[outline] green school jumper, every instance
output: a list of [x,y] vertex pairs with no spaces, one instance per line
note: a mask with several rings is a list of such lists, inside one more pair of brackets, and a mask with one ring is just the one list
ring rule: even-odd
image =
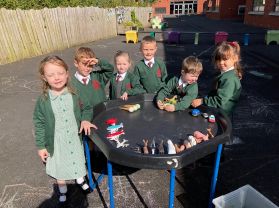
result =
[[[133,96],[139,94],[145,93],[145,91],[139,82],[138,77],[133,74],[129,72],[127,72],[125,76],[125,77],[121,83],[121,86],[120,95],[123,95],[124,91],[128,93],[128,96]],[[120,97],[117,97],[117,86],[116,77],[117,73],[115,73],[110,80],[110,99],[116,99]]]
[[[52,155],[54,151],[54,140],[55,122],[55,118],[52,107],[50,98],[49,94],[46,98],[43,94],[37,100],[34,111],[33,117],[33,121],[35,128],[35,134],[36,146],[40,149],[44,149],[46,148],[48,152]],[[81,121],[85,120],[90,121],[92,118],[93,111],[91,106],[88,103],[81,105],[79,96],[71,94],[73,102],[73,110],[78,128],[79,130]]]
[[154,61],[155,61],[152,67],[150,69],[144,62],[144,60],[139,61],[136,65],[134,69],[134,74],[138,77],[140,82],[144,89],[147,93],[157,93],[161,88],[165,86],[165,81],[167,77],[168,76],[166,67],[163,61],[155,57]]
[[226,72],[225,72],[217,76],[217,82],[216,89],[210,92],[208,96],[203,99],[203,103],[208,106],[223,109],[228,116],[232,116],[231,115],[239,99],[242,87],[238,76],[236,75],[235,70],[231,70]]
[[177,95],[178,97],[178,101],[176,105],[175,106],[175,111],[182,110],[184,110],[190,106],[192,101],[197,97],[198,93],[198,83],[188,84],[186,86],[181,89],[179,89],[179,78],[175,77],[174,77],[170,79],[165,87],[160,90],[157,97],[157,101],[159,100],[163,101],[163,100],[171,95]]
[[99,71],[93,71],[90,75],[90,79],[89,84],[85,85],[78,80],[74,75],[72,78],[72,83],[73,85],[76,89],[81,98],[82,102],[86,102],[88,100],[90,104],[94,107],[98,104],[103,102],[106,101],[105,87],[107,83],[113,74],[114,67],[107,61],[103,59],[99,59],[99,61],[98,65],[100,66],[101,70]]

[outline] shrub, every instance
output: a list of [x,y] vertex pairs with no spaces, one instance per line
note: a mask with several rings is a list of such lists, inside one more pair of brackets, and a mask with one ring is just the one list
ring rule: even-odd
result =
[[0,8],[13,9],[18,9],[16,8],[25,9],[41,9],[47,7],[47,8],[64,7],[78,7],[76,6],[85,7],[92,6],[96,7],[113,8],[119,6],[146,6],[153,2],[155,0],[145,0],[141,1],[131,0],[0,0]]
[[137,27],[139,29],[143,28],[143,24],[136,18],[136,15],[134,10],[132,10],[131,13],[131,21],[127,21],[123,23],[125,27]]

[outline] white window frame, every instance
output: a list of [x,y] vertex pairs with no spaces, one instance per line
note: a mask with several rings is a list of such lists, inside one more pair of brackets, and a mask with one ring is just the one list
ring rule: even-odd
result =
[[[264,12],[265,4],[265,0],[254,0],[253,3],[253,12]],[[258,4],[255,4],[256,3]]]
[[274,12],[279,12],[279,0],[275,0]]

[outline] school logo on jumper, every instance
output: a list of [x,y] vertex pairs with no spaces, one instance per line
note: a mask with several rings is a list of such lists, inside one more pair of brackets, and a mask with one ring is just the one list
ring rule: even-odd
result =
[[126,85],[126,89],[131,89],[131,83],[127,83]]
[[92,85],[94,89],[99,89],[100,88],[100,84],[98,80],[92,80]]
[[161,69],[159,67],[157,70],[157,77],[161,78],[162,74],[161,76]]

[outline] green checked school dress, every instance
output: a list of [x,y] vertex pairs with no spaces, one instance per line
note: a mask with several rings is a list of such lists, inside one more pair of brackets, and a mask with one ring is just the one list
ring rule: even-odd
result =
[[52,109],[54,114],[55,120],[54,143],[54,151],[53,155],[47,158],[46,169],[46,173],[52,177],[56,179],[65,180],[69,180],[76,179],[82,177],[86,175],[86,171],[84,151],[82,142],[78,134],[78,128],[75,117],[73,109],[73,101],[72,96],[67,90],[58,96],[54,95],[49,90],[49,95]]

